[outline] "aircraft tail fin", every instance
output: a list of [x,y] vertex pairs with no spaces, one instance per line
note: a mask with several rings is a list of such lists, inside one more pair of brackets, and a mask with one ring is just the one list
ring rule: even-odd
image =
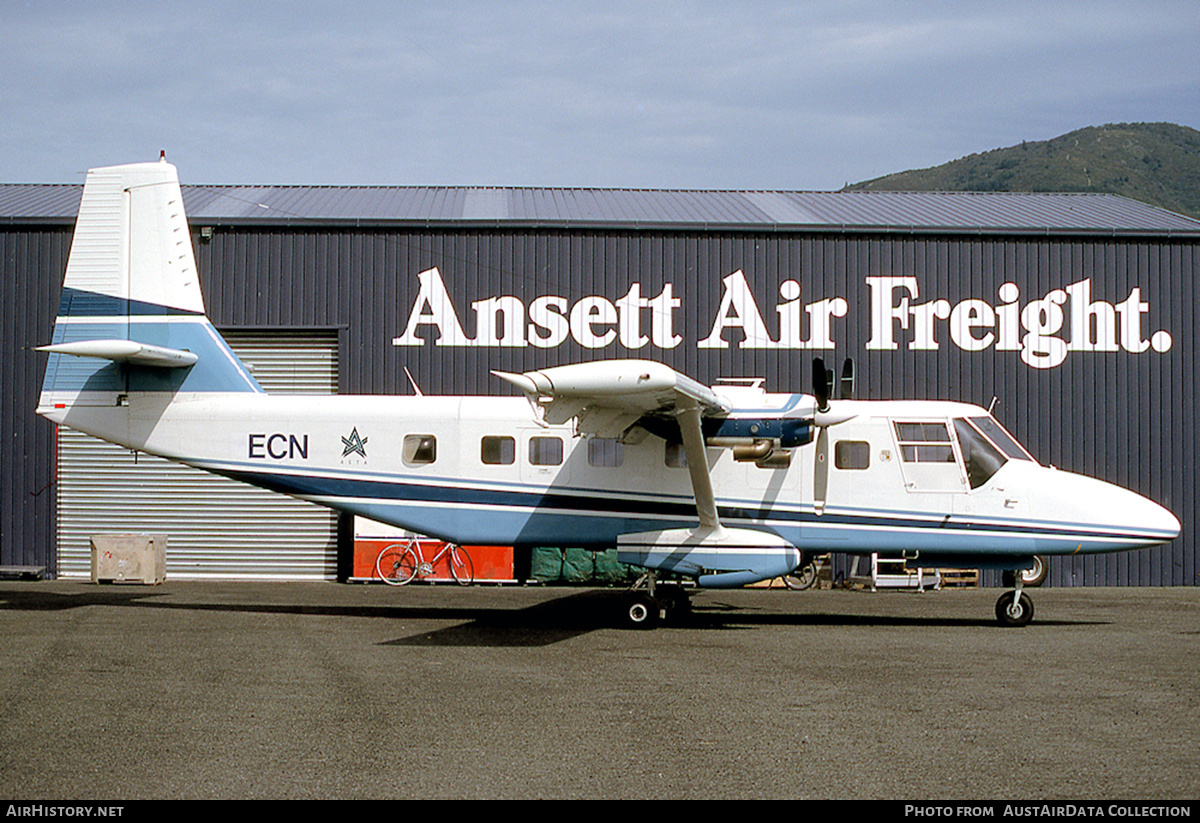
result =
[[90,170],[86,179],[51,344],[40,349],[50,352],[38,411],[52,417],[65,416],[53,413],[74,406],[113,406],[133,392],[263,391],[207,319],[177,174],[175,167],[164,160]]

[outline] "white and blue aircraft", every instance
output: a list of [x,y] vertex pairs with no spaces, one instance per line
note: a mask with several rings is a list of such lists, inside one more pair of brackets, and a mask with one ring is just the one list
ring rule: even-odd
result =
[[[817,362],[813,394],[771,394],[755,380],[705,386],[657,362],[615,359],[497,376],[522,394],[498,397],[363,396],[294,397],[267,395],[206,318],[176,169],[163,161],[90,170],[87,176],[55,328],[38,412],[53,421],[114,443],[457,544],[617,548],[620,561],[647,568],[646,585],[630,593],[628,621],[645,627],[688,603],[683,589],[656,580],[665,572],[693,579],[699,587],[732,587],[786,575],[828,552],[902,555],[911,567],[1030,568],[1038,555],[1110,552],[1148,547],[1177,537],[1181,525],[1169,511],[1142,496],[1101,481],[1041,466],[984,408],[959,402],[831,400],[831,376]],[[1028,624],[1034,609],[1017,575],[1015,589],[1000,596],[995,612],[1003,625]]]

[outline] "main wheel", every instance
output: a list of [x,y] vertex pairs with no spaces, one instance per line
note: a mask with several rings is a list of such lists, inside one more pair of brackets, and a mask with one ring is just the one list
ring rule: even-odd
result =
[[632,628],[649,629],[656,625],[659,618],[659,605],[654,598],[643,592],[637,592],[627,601],[625,615],[627,625]]
[[673,623],[686,621],[691,613],[691,602],[687,591],[678,585],[660,585],[656,590],[656,597],[661,609],[665,609],[667,620]]
[[995,610],[997,619],[1002,625],[1012,627],[1021,627],[1026,625],[1032,620],[1034,609],[1031,599],[1022,592],[1018,599],[1016,591],[1006,592],[998,599]]
[[468,553],[460,547],[454,545],[449,552],[449,563],[452,576],[460,585],[467,586],[472,585],[474,577],[473,563]]
[[415,552],[409,543],[399,543],[387,546],[378,555],[376,563],[376,572],[385,584],[396,586],[402,586],[407,584],[415,577],[418,567],[418,559]]
[[1039,586],[1048,578],[1049,567],[1047,558],[1043,556],[1034,556],[1034,563],[1033,567],[1020,571],[1019,575],[1024,586]]

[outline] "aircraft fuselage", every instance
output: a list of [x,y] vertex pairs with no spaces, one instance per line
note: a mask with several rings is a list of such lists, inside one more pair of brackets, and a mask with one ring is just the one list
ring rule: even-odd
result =
[[[193,395],[141,393],[109,408],[87,406],[85,415],[62,414],[60,422],[124,445],[459,544],[612,547],[623,533],[695,527],[696,507],[684,453],[676,442],[643,432],[629,442],[576,435],[574,424],[540,425],[524,397],[287,396],[210,392]],[[706,448],[721,524],[770,532],[806,553],[831,551],[899,553],[928,557],[977,554],[1001,556],[1115,551],[1157,543],[1176,535],[1179,526],[1170,513],[1141,496],[1101,481],[1041,466],[1027,457],[1003,457],[985,480],[973,475],[966,433],[994,422],[983,408],[966,404],[925,401],[839,401],[839,408],[854,417],[829,428],[829,440],[775,451],[775,460],[736,460],[733,448]],[[763,395],[763,406],[786,406],[795,395]]]

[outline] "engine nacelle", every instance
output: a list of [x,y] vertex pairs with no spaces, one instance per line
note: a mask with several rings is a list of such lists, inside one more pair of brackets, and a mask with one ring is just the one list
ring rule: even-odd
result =
[[711,444],[721,441],[741,441],[749,443],[766,439],[775,441],[784,448],[793,448],[811,443],[816,435],[812,418],[726,418],[706,423],[705,434]]

